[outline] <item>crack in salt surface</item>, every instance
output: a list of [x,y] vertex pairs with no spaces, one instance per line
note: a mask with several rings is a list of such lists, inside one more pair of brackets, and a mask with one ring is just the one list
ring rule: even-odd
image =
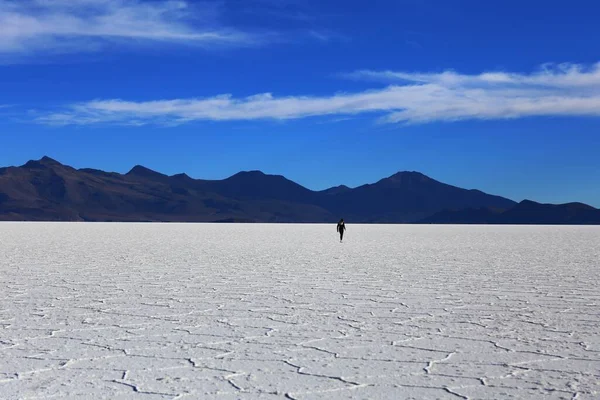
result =
[[122,385],[131,388],[133,392],[140,394],[158,395],[165,396],[170,396],[174,397],[179,395],[178,394],[149,391],[141,390],[137,385],[122,381],[114,379],[116,380],[111,380],[110,382]]
[[348,384],[356,386],[360,386],[365,385],[360,383],[347,380],[340,376],[333,376],[318,374],[310,373],[303,371],[304,367],[294,364],[287,360],[283,360],[284,363],[292,367],[296,368],[296,372],[301,375],[311,376],[316,377],[335,380]]
[[441,359],[434,360],[430,360],[427,364],[427,365],[424,369],[424,370],[428,376],[431,372],[431,370],[435,365],[437,363],[442,363],[450,360],[452,356],[456,354],[457,353],[452,352],[447,354],[447,356]]

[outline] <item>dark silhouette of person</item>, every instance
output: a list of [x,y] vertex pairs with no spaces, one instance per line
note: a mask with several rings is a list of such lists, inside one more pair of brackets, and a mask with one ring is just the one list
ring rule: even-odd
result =
[[338,222],[337,227],[337,231],[340,235],[340,242],[342,242],[343,238],[344,232],[346,229],[345,224],[343,218]]

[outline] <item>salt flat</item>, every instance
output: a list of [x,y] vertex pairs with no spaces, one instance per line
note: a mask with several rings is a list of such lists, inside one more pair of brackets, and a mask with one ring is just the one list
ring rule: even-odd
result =
[[599,399],[600,393],[600,227],[424,226],[349,225],[344,243],[339,243],[334,225],[263,225],[4,223],[0,227],[0,399],[86,398],[201,399],[346,399],[507,399]]

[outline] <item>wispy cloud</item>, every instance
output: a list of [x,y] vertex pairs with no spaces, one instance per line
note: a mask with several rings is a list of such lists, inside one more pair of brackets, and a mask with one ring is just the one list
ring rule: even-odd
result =
[[340,75],[344,77],[352,79],[378,81],[391,83],[396,82],[403,82],[423,84],[435,84],[447,87],[475,87],[479,86],[498,87],[502,85],[528,87],[532,86],[547,87],[575,87],[600,86],[600,63],[587,67],[577,64],[564,63],[562,64],[545,64],[537,71],[530,74],[513,73],[500,71],[496,72],[486,72],[474,75],[461,74],[454,71],[446,71],[439,73],[416,73],[385,71],[362,70]]
[[489,72],[473,75],[468,75],[450,71],[438,73],[422,73],[359,71],[345,76],[360,79],[382,80],[392,84],[383,88],[354,93],[340,93],[327,96],[288,96],[278,97],[268,93],[241,98],[225,95],[203,98],[161,100],[136,102],[119,99],[97,100],[72,105],[62,110],[39,116],[38,122],[57,125],[106,123],[139,125],[154,123],[180,124],[191,121],[206,120],[216,121],[274,119],[279,120],[295,119],[316,116],[344,116],[371,113],[384,114],[377,119],[385,123],[421,123],[475,119],[503,119],[533,116],[600,116],[600,63],[589,67],[567,64],[556,66],[545,65],[541,70],[530,74],[502,72]]
[[192,44],[203,46],[252,44],[259,39],[250,34],[222,26],[218,22],[218,12],[212,7],[182,0],[141,1],[137,0],[0,0],[0,56],[12,56],[37,55],[51,53],[64,53],[100,50],[107,42],[132,43],[155,42]]

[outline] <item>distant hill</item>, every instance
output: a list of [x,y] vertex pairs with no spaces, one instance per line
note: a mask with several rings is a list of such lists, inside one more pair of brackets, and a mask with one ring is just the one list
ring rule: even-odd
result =
[[545,224],[559,225],[564,224],[600,224],[600,210],[582,203],[552,204],[543,204],[528,200],[525,200],[506,210],[497,210],[486,208],[455,210],[444,210],[422,220],[418,223],[449,224],[534,224],[538,225]]
[[282,176],[265,174],[259,171],[244,171],[222,180],[194,179],[183,173],[169,176],[138,165],[125,174],[89,169],[76,169],[44,156],[20,166],[0,168],[0,220],[97,221],[178,221],[201,222],[335,222],[341,217],[353,222],[402,223],[498,223],[497,218],[503,217],[523,223],[545,223],[552,220],[569,221],[564,223],[598,223],[597,210],[592,207],[579,204],[556,206],[524,202],[517,204],[511,200],[474,190],[467,190],[442,183],[417,172],[400,172],[375,183],[353,188],[340,186],[321,191],[312,191]]
[[348,220],[356,220],[368,222],[414,222],[447,208],[458,209],[473,207],[496,207],[504,209],[512,207],[516,202],[502,197],[490,195],[476,190],[468,190],[445,184],[430,178],[418,172],[400,172],[373,184],[368,184],[349,190],[340,190],[332,196],[325,198],[321,204],[325,208],[345,215]]

